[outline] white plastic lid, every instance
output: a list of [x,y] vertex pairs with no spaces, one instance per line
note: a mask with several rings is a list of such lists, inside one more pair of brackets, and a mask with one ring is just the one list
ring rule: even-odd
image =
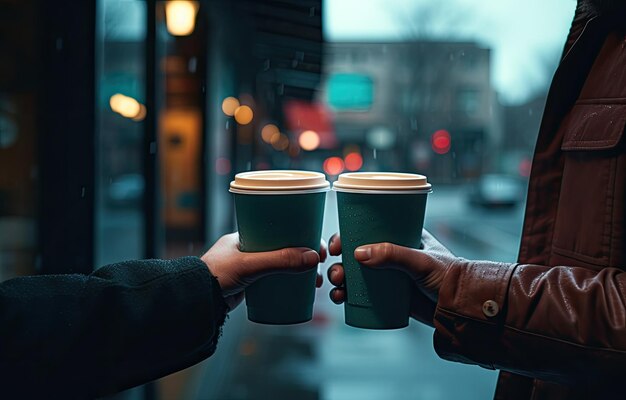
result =
[[430,192],[432,187],[425,176],[417,174],[407,173],[383,172],[356,172],[354,173],[346,173],[339,175],[338,179],[333,185],[334,190],[348,192],[394,192],[403,193],[408,191],[413,192]]
[[290,192],[307,193],[325,191],[329,190],[330,184],[325,178],[325,174],[309,171],[287,170],[265,170],[263,171],[253,171],[240,173],[235,176],[235,180],[230,183],[230,192],[236,193],[273,194],[281,194],[284,192],[292,193]]

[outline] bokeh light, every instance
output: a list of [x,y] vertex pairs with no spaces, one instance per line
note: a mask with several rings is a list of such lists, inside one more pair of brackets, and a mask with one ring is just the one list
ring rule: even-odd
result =
[[270,144],[275,145],[280,140],[282,135],[280,132],[275,132],[270,139]]
[[302,149],[308,151],[312,151],[318,148],[320,144],[320,138],[317,132],[310,130],[306,130],[300,134],[299,139],[299,144]]
[[261,135],[263,141],[269,144],[272,142],[272,137],[276,134],[280,135],[280,132],[277,126],[273,124],[267,124],[262,128]]
[[339,174],[344,171],[344,162],[342,158],[338,157],[330,157],[325,160],[323,164],[323,168],[326,174],[334,176]]
[[445,130],[438,130],[432,135],[431,139],[431,143],[433,151],[438,154],[444,154],[448,153],[451,147],[451,137],[449,132]]
[[354,152],[347,155],[346,154],[345,161],[345,168],[350,171],[358,171],[363,165],[363,159],[361,155],[361,154]]
[[239,100],[237,98],[233,97],[227,97],[223,100],[222,105],[222,110],[226,116],[232,116],[235,114],[235,110],[240,106]]
[[251,108],[248,106],[245,105],[237,107],[234,113],[235,120],[241,125],[246,125],[253,121],[253,112]]
[[111,108],[114,112],[118,113],[124,117],[133,119],[136,118],[141,117],[142,118],[138,120],[145,118],[145,115],[141,116],[142,110],[142,106],[145,111],[145,106],[141,105],[137,100],[131,97],[118,93],[111,96],[109,103]]
[[393,148],[396,144],[396,134],[389,128],[385,126],[375,126],[369,130],[366,134],[366,143],[372,148],[379,150],[389,150]]
[[287,136],[281,133],[277,134],[279,135],[274,135],[272,138],[272,145],[275,150],[280,151],[286,150],[289,146],[289,140]]
[[166,22],[167,29],[170,34],[176,36],[186,36],[191,34],[194,30],[196,17],[199,7],[198,2],[185,0],[172,0],[166,2],[165,6]]

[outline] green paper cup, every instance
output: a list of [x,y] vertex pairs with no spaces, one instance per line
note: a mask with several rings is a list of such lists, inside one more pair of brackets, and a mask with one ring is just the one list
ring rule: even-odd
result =
[[348,325],[360,328],[375,329],[394,329],[407,327],[409,319],[412,282],[407,274],[399,270],[364,267],[354,259],[354,250],[361,245],[386,242],[408,247],[419,248],[421,244],[421,239],[427,196],[432,191],[431,186],[423,175],[398,173],[364,173],[347,173],[339,176],[333,187],[337,194],[338,211],[347,298],[345,305],[345,320]]
[[[319,251],[326,194],[330,184],[321,173],[302,171],[277,171],[256,171],[237,174],[234,181],[230,185],[230,190],[234,195],[237,222],[242,252],[260,252],[276,250],[289,247],[305,247]],[[248,319],[257,323],[283,325],[301,323],[311,320],[315,294],[316,268],[302,273],[277,273],[263,277],[248,286],[245,291]]]

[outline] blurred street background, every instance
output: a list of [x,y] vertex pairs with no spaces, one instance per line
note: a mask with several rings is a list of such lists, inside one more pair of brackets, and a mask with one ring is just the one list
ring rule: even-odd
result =
[[[426,228],[459,257],[512,262],[516,261],[533,150],[550,81],[557,66],[575,7],[575,0],[482,0],[301,0],[88,0],[84,1],[0,0],[0,281],[23,275],[54,273],[85,273],[120,260],[200,255],[223,234],[235,231],[234,209],[227,186],[237,172],[266,169],[300,169],[324,172],[330,181],[348,171],[400,171],[424,174],[435,188],[427,204]],[[216,355],[194,367],[112,397],[116,399],[196,399],[200,400],[305,399],[332,400],[477,399],[492,398],[497,372],[439,360],[432,347],[433,329],[414,322],[407,328],[394,331],[359,330],[343,324],[343,307],[330,303],[328,282],[318,291],[314,320],[297,326],[273,327],[248,322],[243,305],[229,316]],[[327,197],[324,240],[339,229],[333,192]],[[339,258],[332,258],[320,267],[323,272]]]

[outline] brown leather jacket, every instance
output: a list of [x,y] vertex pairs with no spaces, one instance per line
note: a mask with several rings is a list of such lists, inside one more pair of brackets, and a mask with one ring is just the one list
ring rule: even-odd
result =
[[626,186],[626,139],[622,138],[626,122],[626,14],[599,11],[589,2],[579,1],[562,59],[552,82],[536,147],[529,187],[525,219],[518,264],[460,261],[449,270],[441,288],[434,321],[436,329],[434,339],[435,349],[442,358],[501,370],[495,395],[495,399],[553,399],[626,398],[626,385],[622,380],[626,371]]

